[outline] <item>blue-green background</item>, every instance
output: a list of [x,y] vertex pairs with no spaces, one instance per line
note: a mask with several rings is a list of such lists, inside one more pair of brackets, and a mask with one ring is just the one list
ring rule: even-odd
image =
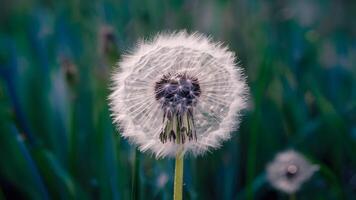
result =
[[310,0],[286,1],[274,0],[266,1],[244,0],[240,1],[182,0],[165,1],[151,0],[66,1],[0,0],[0,199],[172,199],[174,161],[170,159],[155,160],[151,155],[141,153],[120,136],[112,124],[107,100],[109,80],[114,64],[125,51],[129,51],[139,38],[148,38],[160,31],[185,29],[191,32],[196,31],[211,35],[214,40],[222,41],[236,52],[248,78],[251,94],[249,110],[245,111],[239,131],[220,149],[198,158],[189,158],[185,160],[184,199],[289,199],[287,195],[272,188],[265,178],[265,166],[279,152],[293,147],[322,168],[297,192],[296,199],[356,199],[356,2],[352,0]]

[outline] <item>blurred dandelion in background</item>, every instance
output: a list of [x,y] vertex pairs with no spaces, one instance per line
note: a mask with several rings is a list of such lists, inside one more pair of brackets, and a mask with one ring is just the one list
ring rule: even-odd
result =
[[99,32],[98,41],[99,42],[98,47],[99,54],[103,56],[104,55],[109,54],[115,48],[116,38],[115,34],[114,29],[112,26],[106,25],[102,25],[100,28]]
[[272,186],[279,190],[289,194],[294,194],[301,186],[305,182],[317,171],[319,170],[319,166],[309,163],[304,156],[293,150],[289,150],[278,154],[275,158],[267,167],[267,177]]
[[168,181],[169,181],[169,177],[167,173],[162,172],[161,175],[160,173],[157,179],[157,184],[156,184],[159,189],[160,189],[164,188]]
[[190,35],[182,31],[174,34],[160,34],[151,41],[141,41],[138,46],[130,55],[124,56],[119,65],[118,69],[113,76],[113,86],[110,98],[114,120],[122,130],[121,135],[137,145],[141,151],[150,151],[158,157],[163,157],[167,156],[174,157],[181,148],[183,152],[190,152],[196,155],[202,154],[211,148],[218,148],[221,142],[230,138],[230,132],[236,129],[239,122],[238,118],[242,109],[246,107],[247,86],[241,68],[237,67],[234,53],[230,52],[219,43],[214,43],[206,36],[196,33]]

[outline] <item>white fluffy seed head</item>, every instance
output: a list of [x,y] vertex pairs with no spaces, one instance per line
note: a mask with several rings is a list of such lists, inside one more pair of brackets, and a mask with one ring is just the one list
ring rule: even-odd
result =
[[[231,132],[237,129],[241,110],[245,108],[248,90],[240,67],[236,65],[235,55],[220,43],[213,43],[210,38],[198,33],[190,34],[183,31],[177,33],[165,34],[160,34],[150,41],[141,41],[130,54],[123,56],[112,78],[113,83],[112,92],[109,98],[114,121],[120,129],[121,135],[138,146],[141,151],[148,151],[156,155],[156,157],[175,156],[179,149],[183,146],[184,151],[197,155],[203,154],[211,149],[218,148],[222,142],[230,138]],[[169,74],[185,74],[189,77],[195,78],[199,81],[200,91],[199,97],[195,99],[194,107],[188,104],[187,108],[193,107],[195,126],[197,136],[196,140],[187,141],[183,144],[177,144],[173,142],[162,143],[159,138],[164,126],[162,122],[164,113],[160,101],[155,98],[155,84],[161,80],[163,76]]]
[[317,165],[313,165],[306,160],[303,155],[298,153],[293,150],[289,150],[278,154],[275,158],[267,167],[267,178],[271,185],[277,189],[286,193],[291,194],[296,192],[304,182],[308,180],[320,167]]

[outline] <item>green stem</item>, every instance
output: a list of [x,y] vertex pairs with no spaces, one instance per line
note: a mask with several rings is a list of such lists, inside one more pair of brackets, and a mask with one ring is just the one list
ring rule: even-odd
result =
[[294,193],[290,194],[290,195],[289,199],[292,200],[296,200],[297,198],[296,199],[296,195],[297,194]]
[[182,200],[183,188],[183,170],[184,156],[182,152],[183,151],[179,151],[176,156],[175,167],[174,187],[174,195],[173,199],[176,200]]

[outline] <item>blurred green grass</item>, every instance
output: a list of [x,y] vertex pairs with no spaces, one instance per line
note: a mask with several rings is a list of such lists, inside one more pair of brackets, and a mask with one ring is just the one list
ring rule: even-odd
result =
[[224,41],[236,53],[247,75],[251,93],[250,109],[245,111],[240,130],[220,149],[198,158],[189,158],[185,163],[184,199],[287,199],[287,196],[276,191],[265,181],[264,168],[277,152],[290,148],[295,148],[320,165],[321,169],[302,189],[297,195],[297,199],[355,199],[356,192],[356,26],[353,20],[356,16],[356,1],[317,0],[311,1],[188,1],[178,0],[166,1],[150,0],[93,1],[12,1],[2,0],[0,13],[0,199],[131,199],[172,199],[173,159],[155,160],[150,154],[142,154],[120,137],[111,122],[107,98],[109,91],[110,73],[121,54],[130,50],[139,38],[147,38],[161,31],[185,29],[209,34],[216,40]]

